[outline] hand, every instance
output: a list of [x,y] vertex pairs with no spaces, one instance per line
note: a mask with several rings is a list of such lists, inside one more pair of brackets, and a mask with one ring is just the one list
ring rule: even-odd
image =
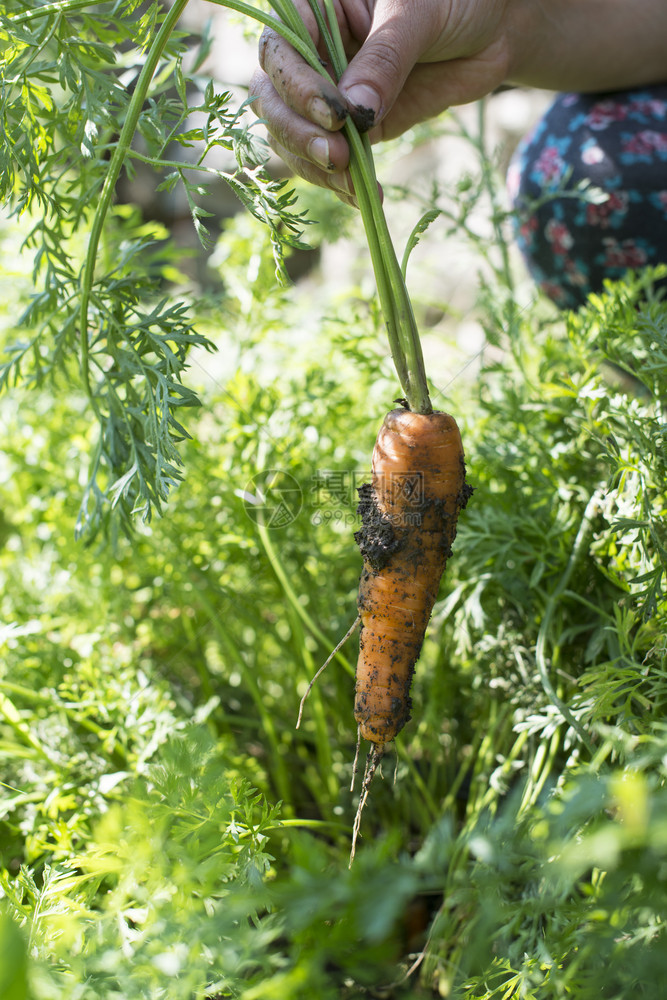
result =
[[[345,201],[353,203],[353,188],[348,170],[349,150],[341,131],[348,114],[360,128],[369,129],[371,141],[393,138],[419,122],[429,119],[452,105],[470,102],[491,91],[505,79],[509,62],[507,0],[488,4],[477,0],[339,0],[336,6],[339,24],[349,64],[337,86],[314,71],[277,33],[265,29],[260,44],[260,64],[249,86],[255,113],[267,121],[271,146],[298,175],[314,183],[331,188]],[[322,57],[326,56],[307,0],[294,0]]]
[[[336,87],[310,68],[279,36],[265,31],[260,47],[260,65],[250,85],[256,113],[266,119],[273,147],[301,177],[334,190],[345,200],[352,201],[353,189],[348,170],[349,150],[341,129],[348,114],[361,126],[370,128],[371,141],[395,137],[416,123],[435,116],[448,107],[478,99],[506,81],[551,90],[588,92],[622,90],[667,80],[664,40],[667,29],[667,2],[661,0],[531,0],[334,0],[349,64]],[[308,0],[294,0],[323,57],[324,53]]]

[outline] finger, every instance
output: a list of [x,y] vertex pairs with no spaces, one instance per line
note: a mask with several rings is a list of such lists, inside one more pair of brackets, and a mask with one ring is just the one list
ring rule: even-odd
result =
[[333,81],[320,74],[299,56],[288,42],[275,32],[267,28],[262,33],[259,48],[260,65],[271,81],[275,89],[285,103],[299,115],[312,121],[328,131],[340,130],[347,118],[347,109]]
[[370,32],[359,52],[353,57],[339,82],[339,91],[351,108],[351,116],[360,128],[367,129],[379,123],[389,112],[399,97],[408,78],[418,61],[429,58],[435,42],[444,32],[450,5],[444,2],[437,4],[414,0],[409,4],[401,4],[393,0],[377,0]]
[[401,93],[387,114],[369,134],[372,143],[397,137],[416,124],[432,119],[450,107],[473,102],[491,92],[503,82],[506,76],[505,51],[499,46],[490,46],[476,57],[437,63],[425,63],[416,66],[410,74]]
[[342,201],[353,207],[358,207],[350,174],[348,170],[332,173],[321,169],[310,161],[296,156],[270,137],[269,143],[274,152],[286,163],[293,173],[310,183],[333,191]]
[[255,114],[265,120],[269,132],[276,142],[293,156],[305,160],[327,172],[342,172],[347,168],[349,161],[349,149],[346,141],[342,134],[328,131],[293,111],[283,100],[264,71],[256,70],[250,85],[250,94],[253,99],[251,106]]

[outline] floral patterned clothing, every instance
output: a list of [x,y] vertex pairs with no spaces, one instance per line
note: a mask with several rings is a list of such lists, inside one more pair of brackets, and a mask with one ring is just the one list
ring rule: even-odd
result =
[[626,270],[667,262],[667,84],[638,90],[600,95],[561,94],[519,146],[509,168],[508,187],[516,212],[516,239],[531,273],[544,292],[563,308],[578,308],[590,292],[601,290],[604,278],[620,278]]

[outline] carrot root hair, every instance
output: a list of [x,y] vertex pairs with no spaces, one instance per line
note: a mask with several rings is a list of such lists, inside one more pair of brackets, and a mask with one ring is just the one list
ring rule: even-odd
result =
[[353,829],[349,866],[350,869],[353,863],[356,851],[356,845],[360,830],[361,819],[368,797],[371,783],[378,767],[384,755],[384,746],[373,744],[370,749],[367,756],[366,761],[363,780],[356,814]]
[[350,788],[350,792],[353,793],[357,772],[361,741],[361,729],[359,725],[357,728],[357,739],[355,749],[355,753],[352,768],[352,774]]
[[358,627],[362,619],[358,615],[354,622],[313,677],[309,683],[300,703],[297,721],[295,728],[299,729],[306,700],[308,697],[315,683],[334,657]]

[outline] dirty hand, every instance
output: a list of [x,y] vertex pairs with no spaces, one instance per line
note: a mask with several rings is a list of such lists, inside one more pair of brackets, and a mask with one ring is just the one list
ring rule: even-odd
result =
[[[479,0],[338,0],[335,8],[349,63],[337,86],[317,73],[276,33],[266,28],[260,43],[260,67],[255,71],[250,88],[253,111],[267,122],[272,147],[297,174],[313,183],[332,188],[344,201],[351,201],[353,190],[348,170],[349,148],[340,131],[348,115],[376,141],[397,136],[415,124],[433,117],[451,105],[466,103],[487,94],[505,80],[509,58],[507,0],[490,3]],[[322,56],[326,56],[308,0],[294,0]]]

